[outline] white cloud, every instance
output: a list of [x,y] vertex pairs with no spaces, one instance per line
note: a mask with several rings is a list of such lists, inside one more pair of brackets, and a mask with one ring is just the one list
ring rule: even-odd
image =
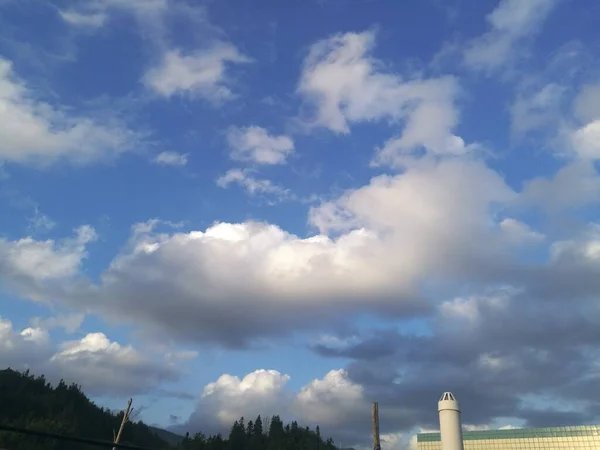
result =
[[477,149],[478,145],[467,145],[461,137],[454,135],[447,135],[444,128],[440,126],[438,135],[431,132],[430,123],[440,119],[436,123],[443,126],[445,119],[444,115],[451,111],[435,106],[427,106],[415,112],[414,116],[410,118],[402,137],[389,139],[378,151],[372,165],[388,164],[394,166],[408,165],[411,161],[411,156],[407,155],[408,150],[423,145],[434,155],[439,156],[445,155],[454,156],[463,156]]
[[468,43],[467,47],[464,53],[464,62],[468,67],[488,71],[498,69],[514,58],[518,51],[517,45],[537,31],[543,22],[558,3],[558,0],[501,0],[498,5],[487,17],[490,27],[490,31]]
[[236,47],[228,43],[218,42],[206,49],[188,54],[176,49],[166,52],[159,65],[147,71],[142,80],[145,85],[159,95],[165,97],[188,94],[194,96],[199,96],[214,102],[218,102],[230,99],[235,95],[227,85],[226,69],[229,64],[238,64],[251,62],[249,58],[241,54]]
[[406,436],[402,433],[385,433],[380,435],[380,439],[381,447],[384,448],[394,450],[403,450],[407,449],[408,445],[406,441]]
[[465,324],[463,323],[479,324],[482,317],[482,310],[488,309],[497,310],[506,309],[507,304],[514,292],[509,289],[503,291],[495,292],[489,295],[483,295],[467,297],[459,297],[446,301],[442,302],[439,308],[439,316],[443,322]]
[[71,10],[60,10],[59,14],[64,21],[72,25],[80,27],[98,28],[104,25],[107,19],[107,14],[103,12],[95,12],[83,13]]
[[260,179],[252,176],[252,171],[248,169],[242,169],[237,168],[229,170],[223,175],[218,178],[216,182],[219,187],[226,188],[235,183],[242,187],[251,195],[256,195],[260,194],[267,195],[272,195],[279,199],[283,199],[289,195],[289,191],[281,187],[274,184],[269,180],[265,179]]
[[47,318],[38,317],[32,318],[31,322],[32,326],[46,330],[51,330],[57,328],[62,328],[67,333],[72,334],[79,330],[85,318],[85,315],[80,313],[71,313],[69,314],[63,314],[52,317],[45,317]]
[[596,160],[600,159],[600,119],[591,122],[576,130],[572,133],[571,140],[572,146],[578,157],[590,160]]
[[590,84],[583,86],[574,101],[574,108],[577,119],[585,123],[589,123],[594,121],[600,119],[600,83]]
[[518,136],[530,131],[545,126],[560,122],[561,115],[560,106],[567,89],[563,86],[553,83],[548,83],[540,89],[533,92],[519,95],[511,107],[511,130]]
[[167,365],[158,361],[152,361],[140,353],[131,346],[123,346],[116,342],[109,340],[105,334],[96,332],[87,334],[80,340],[64,342],[59,347],[59,351],[50,358],[49,364],[50,368],[59,373],[68,373],[68,379],[76,380],[91,392],[106,392],[110,393],[127,392],[135,393],[143,392],[157,385],[161,382],[175,379],[175,372]]
[[338,426],[344,423],[344,415],[358,408],[365,408],[366,404],[362,387],[349,380],[346,370],[341,369],[328,372],[323,379],[316,379],[302,388],[297,395],[295,409],[303,419],[326,426]]
[[226,374],[222,375],[216,382],[208,384],[202,391],[201,404],[210,406],[222,426],[227,427],[243,415],[247,417],[254,417],[259,414],[265,416],[272,413],[283,406],[283,389],[290,377],[273,370],[258,370],[246,375],[243,379]]
[[521,222],[513,218],[507,218],[500,222],[500,226],[504,229],[507,234],[508,238],[518,244],[522,244],[539,242],[544,239],[544,235],[531,229],[528,225]]
[[166,12],[169,5],[169,0],[93,0],[91,1],[76,1],[72,3],[71,8],[63,10],[59,9],[58,11],[61,18],[70,25],[82,28],[95,29],[105,26],[111,13],[116,12],[124,12],[132,14],[141,20],[150,16]]
[[17,368],[20,366],[27,367],[24,361],[32,363],[48,354],[49,349],[47,333],[43,329],[37,328],[28,328],[20,332],[14,329],[11,321],[0,316],[0,356],[3,366]]
[[480,163],[448,160],[442,163],[416,166],[401,175],[393,176],[380,176],[372,179],[370,184],[362,188],[350,191],[334,202],[329,202],[311,210],[309,221],[323,233],[363,228],[375,231],[381,236],[385,236],[385,247],[390,250],[394,246],[403,256],[395,258],[394,269],[389,265],[389,271],[407,275],[420,272],[422,266],[429,266],[445,252],[466,251],[475,242],[492,230],[488,224],[489,217],[484,212],[491,202],[508,203],[517,195],[509,189],[498,175]]
[[51,230],[56,227],[56,222],[52,220],[49,216],[40,212],[36,207],[35,212],[28,220],[29,224],[29,228],[32,232],[36,233],[37,232],[42,233],[47,232]]
[[113,157],[134,147],[139,138],[137,134],[117,123],[103,122],[86,117],[69,115],[61,108],[36,99],[24,82],[16,77],[10,62],[0,57],[0,160],[22,164],[46,165],[62,159],[81,164]]
[[153,160],[154,163],[160,165],[179,166],[183,166],[187,165],[188,161],[188,153],[184,154],[170,151],[165,151],[158,154]]
[[305,60],[297,92],[315,109],[315,117],[308,123],[313,126],[324,126],[337,133],[349,133],[351,122],[369,122],[383,120],[393,123],[406,120],[406,126],[400,137],[389,141],[376,158],[377,163],[393,164],[421,146],[435,154],[463,154],[468,150],[461,138],[452,134],[452,129],[458,124],[458,112],[453,104],[459,93],[458,83],[452,76],[434,79],[414,79],[406,81],[399,75],[383,71],[383,64],[371,55],[375,42],[375,34],[370,32],[337,35],[314,44]]
[[568,263],[586,261],[597,262],[600,258],[600,225],[596,224],[591,224],[582,235],[553,243],[551,247],[551,260],[558,263],[563,262]]
[[[563,81],[563,85],[552,82],[539,83],[539,78],[546,78],[548,74],[543,77],[539,76],[522,83],[521,91],[510,108],[511,122],[511,130],[516,136],[520,137],[530,131],[542,131],[545,135],[545,145],[553,149],[557,156],[569,159],[594,161],[600,159],[600,109],[597,105],[600,95],[600,85],[594,84],[583,85],[574,97],[573,90]],[[571,86],[578,83],[571,74]]]
[[51,381],[56,382],[60,379],[81,384],[88,395],[122,395],[146,392],[162,382],[176,379],[178,372],[163,362],[151,359],[130,346],[123,346],[116,342],[110,340],[102,333],[89,333],[79,340],[64,342],[57,345],[51,339],[47,329],[43,328],[44,320],[37,321],[40,326],[30,327],[19,332],[15,330],[11,321],[0,317],[0,358],[4,365],[19,370],[29,369],[36,373],[43,374]]
[[597,202],[600,197],[600,177],[593,164],[588,161],[575,161],[562,167],[551,177],[538,177],[526,182],[517,203],[525,207],[539,207],[548,212],[563,212],[570,209],[576,209]]
[[8,241],[0,238],[0,275],[6,280],[18,281],[22,280],[26,283],[30,281],[41,282],[72,277],[78,274],[82,261],[86,256],[86,245],[97,238],[95,230],[88,225],[77,228],[75,237],[58,243],[53,240],[39,241],[29,237],[14,241]]
[[[419,450],[419,447],[417,439],[417,434],[416,434],[412,436],[411,435],[408,446],[407,446],[409,450]],[[419,432],[428,432],[424,430],[422,431]]]
[[259,164],[264,164],[268,165],[285,163],[290,154],[294,152],[294,141],[289,137],[284,135],[276,136],[271,135],[263,128],[255,126],[242,128],[232,127],[228,130],[227,137],[227,141],[232,151],[231,155],[232,159],[240,161],[250,161]]
[[80,340],[66,342],[61,345],[61,351],[54,356],[55,359],[67,359],[76,357],[81,354],[88,353],[91,355],[98,355],[105,352],[116,356],[119,358],[123,356],[126,360],[128,356],[133,356],[133,350],[131,347],[123,348],[116,342],[110,342],[106,336],[102,333],[90,333]]
[[43,345],[49,343],[49,336],[47,331],[43,329],[37,328],[30,328],[25,329],[21,331],[20,336],[26,341],[32,342],[38,345]]
[[596,159],[598,153],[593,144],[593,138],[595,122],[600,118],[600,108],[596,107],[596,98],[600,99],[600,89],[597,84],[585,84],[589,79],[589,55],[577,45],[564,45],[543,66],[542,70],[537,73],[520,74],[517,84],[517,96],[510,106],[511,137],[519,140],[525,137],[529,138],[527,143],[537,148],[544,147],[552,152],[553,156],[569,160],[578,159]]

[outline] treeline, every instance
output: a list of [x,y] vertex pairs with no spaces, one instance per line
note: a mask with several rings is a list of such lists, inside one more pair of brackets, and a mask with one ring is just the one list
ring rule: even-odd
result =
[[283,422],[277,415],[263,421],[259,415],[254,421],[250,420],[246,425],[243,417],[234,423],[227,438],[220,435],[206,436],[199,432],[191,438],[188,432],[176,450],[337,450],[333,439],[322,440],[319,425],[313,431],[309,427],[301,428],[296,421],[284,426]]
[[[0,424],[23,428],[101,440],[111,441],[123,418],[123,412],[114,415],[108,408],[99,407],[87,398],[78,384],[66,384],[62,379],[55,387],[42,376],[34,376],[27,371],[23,373],[10,369],[0,370]],[[285,426],[279,416],[263,419],[259,416],[245,424],[244,417],[234,423],[228,436],[216,435],[207,436],[200,433],[179,438],[171,433],[148,426],[140,421],[128,422],[124,429],[121,442],[158,450],[337,450],[332,439],[323,440],[318,426],[313,431],[308,427],[300,427],[296,421]],[[99,450],[101,447],[26,435],[0,430],[0,448],[11,450]],[[168,442],[157,434],[169,437]]]

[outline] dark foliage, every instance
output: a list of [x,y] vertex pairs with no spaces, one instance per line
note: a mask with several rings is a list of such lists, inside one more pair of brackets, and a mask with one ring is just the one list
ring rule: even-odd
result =
[[[77,384],[68,385],[62,380],[54,387],[42,376],[36,377],[28,372],[22,373],[10,369],[0,370],[0,423],[17,427],[107,441],[113,441],[113,432],[118,429],[124,413],[114,414],[107,409],[99,407],[89,400]],[[81,444],[0,431],[0,448],[36,450],[101,450],[102,447]],[[166,449],[169,445],[157,436],[148,426],[140,421],[127,423],[120,442],[158,449]]]

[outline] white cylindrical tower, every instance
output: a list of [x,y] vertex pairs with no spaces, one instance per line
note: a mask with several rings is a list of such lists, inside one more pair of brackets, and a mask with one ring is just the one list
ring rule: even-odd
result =
[[440,399],[438,403],[438,409],[440,426],[441,442],[442,450],[464,450],[462,433],[461,414],[459,404],[451,392],[445,392]]

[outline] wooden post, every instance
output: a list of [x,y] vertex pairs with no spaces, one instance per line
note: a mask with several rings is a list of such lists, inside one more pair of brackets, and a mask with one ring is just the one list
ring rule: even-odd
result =
[[[130,412],[131,410],[132,400],[131,397],[128,401],[126,409],[124,412],[123,418],[120,425],[118,432],[115,438],[114,443],[117,444],[120,442],[121,436],[125,425],[129,419]],[[114,446],[112,450],[116,450],[116,446],[115,448]]]
[[379,421],[378,406],[378,402],[374,402],[372,406],[372,416],[373,438],[373,450],[381,450],[380,442]]

